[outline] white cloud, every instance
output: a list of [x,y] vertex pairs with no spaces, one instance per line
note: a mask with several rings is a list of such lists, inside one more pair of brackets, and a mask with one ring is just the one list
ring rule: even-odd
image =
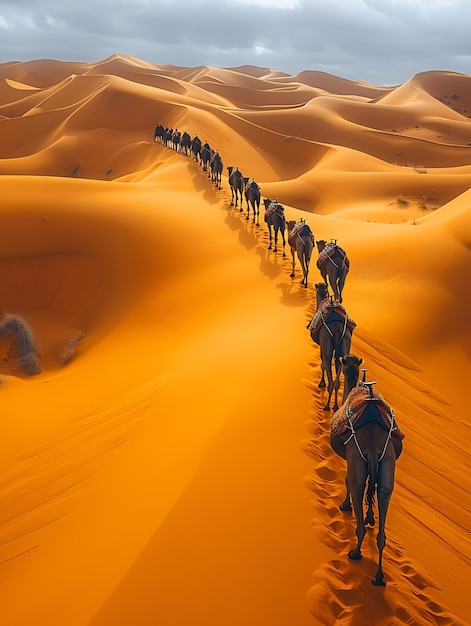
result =
[[272,54],[272,52],[260,44],[255,44],[253,49],[256,56],[258,56],[266,54]]
[[6,31],[10,30],[14,30],[14,25],[10,22],[4,17],[0,15],[0,30],[4,30]]

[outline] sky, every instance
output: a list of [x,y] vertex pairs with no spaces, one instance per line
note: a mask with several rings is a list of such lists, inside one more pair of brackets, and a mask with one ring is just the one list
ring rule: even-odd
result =
[[347,79],[388,86],[402,84],[417,73],[430,70],[444,70],[471,75],[471,0],[0,0],[0,63],[44,59],[92,63],[100,61],[116,53],[132,56],[150,63],[192,67],[203,65],[219,67],[235,67],[248,64],[280,71],[293,75],[304,70],[319,70]]

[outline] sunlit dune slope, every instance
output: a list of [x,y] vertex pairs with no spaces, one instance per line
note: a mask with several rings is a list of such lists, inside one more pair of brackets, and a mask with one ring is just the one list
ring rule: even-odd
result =
[[[470,373],[471,171],[471,77],[450,72],[425,72],[396,87],[374,86],[310,70],[291,76],[267,67],[175,67],[117,54],[92,64],[41,60],[0,64],[0,187],[2,196],[0,242],[0,372],[4,446],[0,461],[0,597],[2,626],[128,626],[151,624],[178,626],[316,626],[416,624],[422,626],[464,626],[469,623],[470,519],[471,470],[468,449],[471,428],[465,390]],[[344,492],[345,462],[332,452],[329,441],[331,411],[324,410],[326,391],[318,387],[321,374],[319,351],[305,328],[316,311],[314,286],[321,278],[313,252],[306,289],[296,258],[293,278],[289,245],[271,248],[262,205],[259,224],[231,201],[227,165],[259,183],[263,199],[278,197],[289,220],[307,219],[316,239],[337,240],[351,259],[342,303],[356,324],[351,351],[362,357],[369,379],[391,405],[405,438],[386,524],[385,589],[370,585],[377,566],[376,529],[368,529],[361,562],[349,561],[347,554],[355,542],[355,520],[338,509]],[[156,123],[198,135],[220,153],[225,165],[219,187],[193,158],[153,139]],[[27,357],[37,369],[24,368]]]

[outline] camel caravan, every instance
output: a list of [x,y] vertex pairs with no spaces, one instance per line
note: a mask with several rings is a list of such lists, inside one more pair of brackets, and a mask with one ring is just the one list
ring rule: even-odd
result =
[[[360,381],[360,368],[362,359],[350,353],[352,339],[356,324],[349,316],[343,305],[343,290],[351,265],[346,253],[336,241],[315,240],[313,232],[303,217],[299,222],[286,219],[284,207],[277,199],[263,198],[263,204],[265,209],[264,220],[267,225],[269,241],[268,249],[286,256],[286,242],[290,247],[292,266],[290,277],[295,278],[296,258],[302,270],[301,285],[307,288],[310,263],[313,251],[317,248],[317,265],[322,281],[315,284],[316,310],[307,327],[313,342],[320,347],[321,377],[318,387],[327,389],[327,399],[323,411],[334,411],[330,424],[330,444],[334,453],[346,461],[346,495],[339,507],[342,512],[355,512],[357,545],[347,553],[350,560],[362,559],[361,548],[367,526],[375,526],[374,503],[376,497],[379,518],[377,538],[378,568],[372,585],[386,586],[382,565],[383,551],[386,543],[385,526],[388,508],[394,485],[395,464],[401,453],[404,435],[397,425],[393,410],[389,407],[380,393],[374,391],[375,382],[366,380],[367,369],[363,369]],[[220,188],[222,165],[219,155],[195,135],[193,139],[185,138],[186,148],[182,142],[183,136],[176,131],[157,125],[154,139],[187,155],[191,154],[216,185]],[[258,227],[261,201],[260,187],[254,180],[244,176],[238,167],[227,166],[228,182],[231,193],[231,206],[238,207],[242,214],[244,198],[246,203],[246,220],[250,220]],[[342,375],[344,380],[342,399],[340,405],[338,399]]]

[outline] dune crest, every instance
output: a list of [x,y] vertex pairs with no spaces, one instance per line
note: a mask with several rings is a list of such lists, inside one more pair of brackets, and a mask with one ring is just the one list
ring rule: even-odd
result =
[[[470,523],[469,420],[465,390],[470,371],[470,274],[471,76],[439,71],[424,72],[395,87],[378,86],[309,70],[290,76],[270,67],[183,67],[151,63],[117,53],[91,64],[44,59],[0,64],[0,184],[2,192],[0,307],[10,325],[0,332],[0,391],[3,401],[5,451],[0,459],[2,622],[9,626],[104,626],[158,624],[215,626],[332,626],[343,624],[465,626],[469,620]],[[351,348],[392,408],[405,437],[386,525],[385,590],[370,586],[378,558],[374,532],[367,531],[361,562],[349,561],[355,531],[353,519],[341,511],[346,464],[329,448],[330,412],[323,410],[327,393],[320,388],[320,354],[305,328],[315,313],[315,283],[321,280],[315,248],[306,288],[296,257],[293,278],[290,242],[271,248],[263,200],[276,198],[284,207],[286,220],[306,219],[317,240],[337,241],[348,253],[351,265],[343,294],[345,308],[356,324]],[[216,185],[208,168],[170,142],[155,139],[156,124],[206,140],[223,160],[222,176]],[[261,197],[260,226],[246,206],[232,204],[228,165],[259,185]]]

